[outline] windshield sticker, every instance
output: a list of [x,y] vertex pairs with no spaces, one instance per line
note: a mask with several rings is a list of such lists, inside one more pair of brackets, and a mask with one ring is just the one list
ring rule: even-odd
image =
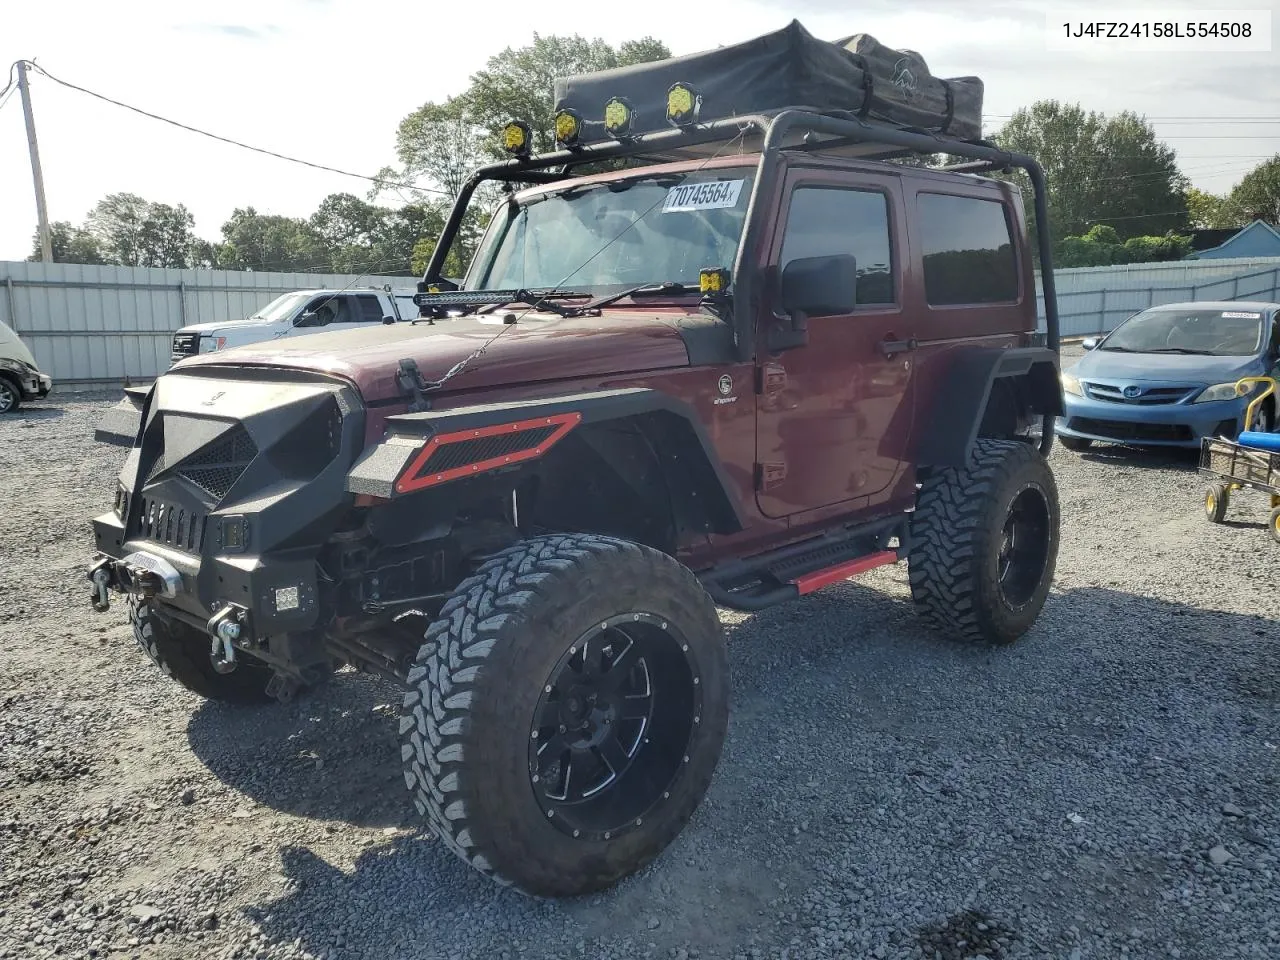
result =
[[1224,312],[1220,315],[1224,318],[1253,319],[1261,319],[1261,314],[1254,312]]
[[736,206],[745,179],[730,181],[719,181],[682,185],[671,188],[664,203],[663,213],[686,212],[699,210],[727,208]]

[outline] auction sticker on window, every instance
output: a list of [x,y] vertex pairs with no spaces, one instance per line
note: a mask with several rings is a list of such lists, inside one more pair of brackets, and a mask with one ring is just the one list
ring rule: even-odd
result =
[[680,212],[733,207],[737,204],[745,179],[729,181],[714,181],[682,185],[671,188],[666,198],[662,213]]
[[1224,318],[1251,319],[1261,319],[1261,314],[1256,312],[1224,312],[1220,315]]

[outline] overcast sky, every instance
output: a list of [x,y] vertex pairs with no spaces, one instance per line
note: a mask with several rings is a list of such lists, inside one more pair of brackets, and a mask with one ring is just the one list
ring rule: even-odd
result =
[[[794,17],[825,40],[866,32],[890,46],[918,50],[938,76],[981,75],[986,85],[985,112],[992,130],[1013,110],[1040,98],[1057,98],[1104,111],[1131,109],[1152,117],[1159,135],[1176,148],[1182,169],[1201,188],[1224,192],[1259,161],[1280,150],[1280,40],[1266,53],[1128,53],[1046,50],[1046,10],[1063,6],[1030,0],[793,0],[789,4],[723,0],[647,0],[642,4],[607,4],[594,0],[559,0],[555,3],[445,3],[420,0],[227,0],[198,4],[168,0],[44,0],[38,4],[9,0],[0,32],[0,89],[10,61],[31,58],[62,79],[176,120],[249,143],[348,170],[371,173],[392,161],[397,122],[422,103],[459,92],[492,53],[529,42],[534,32],[599,36],[612,43],[653,34],[679,54],[740,41],[780,28]],[[325,194],[344,190],[363,196],[369,184],[250,153],[127,112],[35,76],[32,91],[51,219],[78,222],[104,194],[123,191],[190,209],[200,236],[218,240],[220,226],[235,207],[251,205],[263,212],[306,217]],[[0,261],[28,256],[36,218],[22,112],[16,95],[0,108]],[[1124,10],[1146,9],[1161,19],[1183,19],[1188,11],[1277,8],[1277,0],[1126,1]],[[1069,4],[1080,18],[1108,19],[1116,3]],[[1266,118],[1266,123],[1225,122],[1236,117]]]

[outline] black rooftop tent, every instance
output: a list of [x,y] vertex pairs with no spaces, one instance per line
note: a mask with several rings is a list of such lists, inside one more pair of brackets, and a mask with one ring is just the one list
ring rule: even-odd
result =
[[[745,115],[769,116],[786,109],[803,109],[822,114],[928,132],[968,142],[980,139],[983,85],[977,76],[942,80],[931,75],[923,57],[912,51],[890,49],[864,33],[833,42],[817,39],[796,20],[781,30],[741,43],[674,58],[559,79],[554,86],[556,110],[573,109],[585,120],[582,144],[609,140],[602,121],[606,101],[617,96],[632,106],[636,136],[671,129],[666,117],[668,88],[679,82],[691,86],[701,98],[700,122]],[[698,154],[687,147],[666,152],[669,156]],[[877,151],[865,143],[857,152],[866,156]]]

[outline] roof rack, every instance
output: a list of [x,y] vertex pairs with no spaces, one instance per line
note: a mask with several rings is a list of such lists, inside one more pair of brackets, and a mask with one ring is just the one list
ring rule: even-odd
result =
[[[1047,192],[1043,170],[1033,157],[1004,150],[986,141],[966,141],[938,133],[866,121],[842,112],[816,112],[799,105],[766,114],[748,114],[681,126],[621,139],[602,140],[580,146],[510,159],[483,166],[463,185],[425,271],[420,290],[440,280],[445,259],[458,232],[472,195],[482,182],[553,183],[567,178],[575,167],[609,159],[632,158],[657,161],[715,155],[711,147],[742,138],[760,158],[748,206],[746,234],[739,248],[739,259],[755,248],[762,220],[755,215],[757,205],[773,191],[777,154],[783,150],[817,152],[878,161],[906,155],[946,154],[966,161],[937,169],[944,172],[974,174],[1021,169],[1027,173],[1033,190],[1039,254],[1046,321],[1046,347],[1058,351],[1059,325],[1048,223]],[[735,311],[734,338],[740,360],[750,360],[752,353],[751,310]],[[751,303],[759,296],[752,273],[735,264],[735,301]]]

